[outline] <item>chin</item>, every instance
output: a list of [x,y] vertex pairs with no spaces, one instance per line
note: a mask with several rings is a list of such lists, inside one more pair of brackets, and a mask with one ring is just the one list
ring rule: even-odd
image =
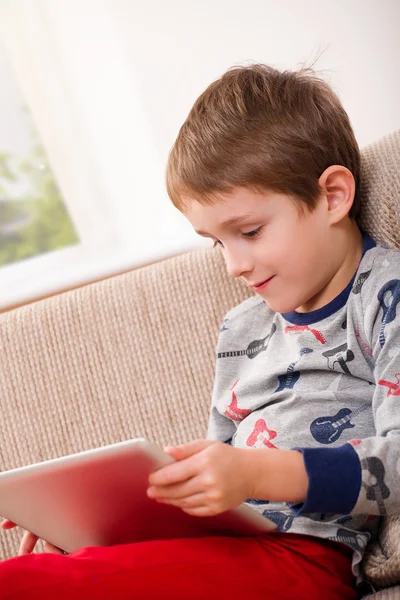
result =
[[275,312],[280,313],[286,313],[290,312],[295,311],[298,306],[298,304],[293,304],[293,302],[289,303],[282,300],[277,299],[275,300],[268,300],[264,298],[265,301],[268,307]]

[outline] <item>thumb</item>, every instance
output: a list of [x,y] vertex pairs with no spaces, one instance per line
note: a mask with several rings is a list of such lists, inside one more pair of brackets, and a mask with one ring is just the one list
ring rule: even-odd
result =
[[174,446],[167,446],[163,450],[177,460],[181,460],[189,457],[201,451],[207,447],[218,442],[212,440],[198,439],[185,444]]

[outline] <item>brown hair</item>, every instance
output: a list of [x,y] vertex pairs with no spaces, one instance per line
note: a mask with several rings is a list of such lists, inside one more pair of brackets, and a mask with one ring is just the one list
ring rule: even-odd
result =
[[192,198],[203,204],[211,204],[218,200],[218,195],[228,193],[238,187],[246,187],[258,191],[269,190],[289,195],[312,212],[322,191],[317,181],[325,169],[332,165],[343,165],[354,175],[356,189],[354,202],[349,214],[353,219],[359,216],[360,151],[347,114],[334,90],[310,68],[303,67],[298,71],[280,71],[263,63],[248,66],[234,66],[208,87],[195,102],[175,141],[169,156],[166,174],[167,191],[174,205],[184,213],[185,199]]

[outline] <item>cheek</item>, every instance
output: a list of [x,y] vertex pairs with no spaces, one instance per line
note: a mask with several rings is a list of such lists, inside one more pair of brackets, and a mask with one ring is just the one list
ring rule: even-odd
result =
[[277,223],[269,229],[266,235],[266,242],[264,248],[264,253],[267,261],[272,267],[278,271],[288,266],[295,255],[298,243],[296,237],[296,233],[290,225],[284,222]]
[[316,234],[315,227],[311,224],[307,223],[303,226],[298,226],[281,232],[279,238],[276,242],[276,248],[280,250],[275,252],[275,264],[280,267],[294,279],[299,281],[305,278],[312,278],[316,273],[322,261],[321,252],[322,247],[319,233]]
[[265,243],[262,248],[263,255],[258,255],[258,260],[262,261],[271,269],[277,273],[299,282],[306,277],[313,277],[322,261],[321,252],[326,243],[327,235],[324,225],[323,217],[317,210],[300,219],[297,212],[290,206],[290,210],[284,211],[280,214],[270,223],[265,232]]

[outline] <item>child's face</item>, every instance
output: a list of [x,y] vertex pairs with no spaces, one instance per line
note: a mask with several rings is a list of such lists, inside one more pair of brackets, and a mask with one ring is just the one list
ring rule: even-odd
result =
[[[304,215],[299,213],[298,206],[293,199],[283,194],[272,192],[256,192],[243,188],[238,188],[214,205],[202,205],[194,200],[189,201],[185,215],[197,232],[202,232],[220,244],[229,275],[242,279],[248,286],[270,279],[265,287],[253,290],[263,298],[271,309],[278,312],[288,312],[296,309],[305,312],[318,308],[331,300],[323,292],[337,269],[337,260],[329,223],[327,203],[322,195],[315,210],[311,213],[304,209]],[[246,215],[246,219],[234,225],[222,226],[226,220]]]

